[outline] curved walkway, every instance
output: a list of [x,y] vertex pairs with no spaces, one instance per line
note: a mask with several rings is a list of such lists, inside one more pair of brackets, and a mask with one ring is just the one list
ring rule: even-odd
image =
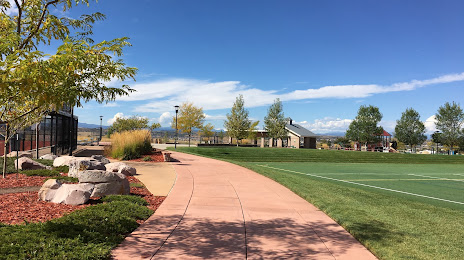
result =
[[322,212],[283,186],[250,170],[230,163],[181,153],[172,153],[172,157],[180,162],[172,163],[177,174],[177,179],[172,191],[157,211],[142,225],[125,239],[123,243],[112,252],[115,259],[287,259],[376,259],[372,254],[339,225]]

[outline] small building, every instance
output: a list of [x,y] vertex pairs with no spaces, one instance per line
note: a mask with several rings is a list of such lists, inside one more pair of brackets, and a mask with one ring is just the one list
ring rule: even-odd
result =
[[274,140],[268,137],[268,132],[264,130],[257,130],[257,138],[262,140],[260,142],[260,147],[275,147],[273,146],[280,147],[301,148],[312,149],[316,149],[316,139],[317,135],[305,128],[300,125],[296,124],[290,119],[288,123],[285,128],[288,132],[288,136],[283,139]]

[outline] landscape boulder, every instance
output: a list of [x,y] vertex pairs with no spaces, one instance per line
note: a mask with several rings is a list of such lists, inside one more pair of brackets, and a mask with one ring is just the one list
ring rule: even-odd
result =
[[11,157],[15,158],[16,157],[20,158],[24,157],[31,158],[32,160],[33,156],[31,152],[24,151],[20,151],[18,152],[14,151],[7,154],[7,157]]
[[91,158],[103,163],[104,165],[105,163],[105,165],[110,163],[110,161],[102,155],[92,155]]
[[110,163],[105,165],[107,171],[112,172],[116,172],[121,173],[127,176],[132,176],[136,174],[136,169],[124,163],[120,162],[116,162],[114,163]]
[[28,170],[47,169],[51,169],[51,167],[44,165],[31,159],[27,157],[22,157],[15,160],[15,168],[18,169],[18,168],[21,170]]
[[117,194],[126,195],[130,194],[130,187],[129,182],[124,174],[116,172],[112,172],[97,170],[87,170],[80,173],[78,177],[80,184],[91,184],[95,186],[95,187],[90,197],[100,197],[113,194]]
[[62,184],[59,180],[53,179],[49,179],[44,183],[38,193],[39,199],[39,200],[46,201],[50,201],[54,196],[56,192],[56,191]]
[[76,159],[76,157],[72,156],[61,156],[54,159],[53,166],[56,167],[62,166],[64,165],[69,166],[70,162]]
[[50,154],[46,154],[42,156],[41,155],[40,159],[49,160],[54,160],[59,157],[56,155]]
[[69,169],[68,176],[78,178],[80,173],[86,170],[106,170],[106,169],[105,165],[101,162],[91,158],[84,157],[82,158],[74,158],[76,159],[70,161],[69,164]]
[[93,191],[95,187],[93,184],[78,184],[63,184],[54,192],[54,196],[49,201],[55,203],[60,203],[70,205],[78,205],[85,204],[90,198]]

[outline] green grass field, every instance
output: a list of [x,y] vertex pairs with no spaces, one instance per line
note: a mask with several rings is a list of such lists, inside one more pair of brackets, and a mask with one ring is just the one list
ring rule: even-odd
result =
[[245,148],[177,148],[181,151],[229,161],[246,167],[277,181],[290,189],[325,212],[351,233],[377,256],[381,259],[462,259],[464,252],[464,157],[460,156],[394,154],[340,151]]

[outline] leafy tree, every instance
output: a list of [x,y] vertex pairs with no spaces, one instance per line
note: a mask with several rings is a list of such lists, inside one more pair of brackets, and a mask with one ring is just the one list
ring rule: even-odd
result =
[[[81,107],[83,103],[93,100],[101,103],[114,100],[117,96],[126,95],[132,91],[126,84],[119,87],[109,87],[105,84],[114,78],[122,81],[135,76],[137,68],[127,67],[118,57],[123,56],[122,48],[130,45],[126,37],[105,41],[95,44],[91,37],[93,23],[105,19],[104,15],[100,13],[82,15],[78,20],[64,16],[60,17],[53,14],[54,8],[60,8],[65,11],[81,4],[89,4],[89,0],[33,0],[23,1],[15,0],[13,5],[18,9],[17,14],[7,14],[7,10],[12,7],[9,1],[0,0],[0,123],[6,124],[5,139],[5,152],[7,143],[17,130],[24,128],[40,121],[42,117],[51,111],[60,109],[65,105]],[[42,51],[53,42],[61,43],[54,54],[47,54]]]
[[459,139],[463,134],[462,128],[464,121],[464,113],[459,104],[453,102],[451,105],[448,101],[445,105],[440,107],[437,112],[436,117],[436,125],[437,129],[441,131],[441,143],[449,146],[452,151],[454,146],[458,145]]
[[212,136],[214,135],[214,127],[211,123],[207,123],[209,124],[203,125],[200,129],[199,134],[200,136],[204,136],[208,138],[208,139]]
[[153,124],[149,126],[148,123],[149,119],[145,117],[135,116],[131,116],[133,117],[125,118],[117,118],[113,124],[108,128],[108,134],[109,136],[114,133],[118,132],[118,133],[126,131],[141,129],[147,129],[147,128],[151,130],[161,127],[162,126],[158,123],[153,123]]
[[345,137],[337,137],[339,138],[335,139],[334,143],[346,148],[350,148],[351,146],[351,144],[350,139],[349,139]]
[[404,143],[410,146],[412,151],[413,147],[424,142],[427,138],[425,134],[425,128],[424,124],[420,120],[420,116],[418,112],[411,108],[407,108],[405,112],[403,112],[401,117],[396,123],[395,132],[395,136],[399,141]]
[[224,126],[230,137],[237,139],[237,146],[240,145],[238,141],[247,138],[250,129],[252,124],[248,117],[249,113],[244,107],[244,102],[243,95],[240,94],[236,99],[231,110],[231,114],[227,113],[227,118],[224,123]]
[[247,138],[252,140],[255,139],[256,139],[258,126],[260,121],[254,121],[256,122],[251,122],[250,127],[248,131],[248,135]]
[[354,141],[360,142],[365,145],[378,142],[380,136],[383,132],[383,128],[376,125],[382,120],[382,115],[377,107],[371,105],[367,106],[361,106],[358,111],[358,114],[354,120],[350,124],[348,129],[346,133],[346,137]]
[[287,120],[284,115],[282,103],[278,97],[270,107],[269,106],[268,113],[264,119],[265,129],[268,133],[268,136],[275,139],[282,138],[282,139],[288,136],[288,131],[286,128]]
[[[189,145],[190,147],[191,137],[194,129],[200,129],[202,128],[205,116],[201,107],[194,107],[193,103],[185,102],[180,106],[178,114],[177,126],[179,130],[183,133],[187,133],[189,140]],[[171,125],[175,130],[176,126],[176,119],[174,115],[173,120]]]

